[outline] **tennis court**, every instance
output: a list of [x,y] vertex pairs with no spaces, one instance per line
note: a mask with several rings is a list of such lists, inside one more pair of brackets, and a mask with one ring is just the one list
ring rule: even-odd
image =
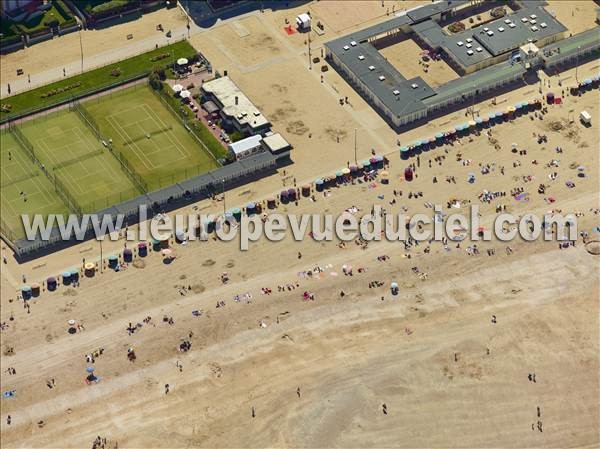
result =
[[112,141],[113,148],[121,152],[132,168],[152,188],[162,187],[205,172],[217,167],[217,163],[199,141],[194,138],[185,128],[181,122],[160,100],[147,86],[137,86],[83,103],[98,124],[101,134]]
[[84,123],[77,112],[63,110],[43,117],[25,122],[21,128],[22,133],[31,143],[38,159],[64,186],[83,212],[93,212],[131,198],[139,194],[129,179],[121,169],[117,160],[101,143]]
[[24,232],[20,215],[25,213],[33,218],[33,214],[41,214],[46,218],[48,214],[67,214],[67,208],[55,191],[52,183],[39,168],[31,160],[24,149],[20,146],[14,136],[7,130],[3,130],[0,134],[0,152],[1,208],[2,220],[12,233],[12,238],[18,239],[24,237]]

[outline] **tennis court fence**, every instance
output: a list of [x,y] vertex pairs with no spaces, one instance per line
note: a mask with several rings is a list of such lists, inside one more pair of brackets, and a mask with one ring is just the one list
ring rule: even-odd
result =
[[17,125],[10,123],[9,128],[10,132],[12,132],[17,142],[26,152],[32,160],[53,184],[55,191],[67,206],[71,212],[81,216],[81,209],[78,203],[68,191],[64,185],[55,174],[49,172],[46,167],[37,157],[32,144],[21,131]]

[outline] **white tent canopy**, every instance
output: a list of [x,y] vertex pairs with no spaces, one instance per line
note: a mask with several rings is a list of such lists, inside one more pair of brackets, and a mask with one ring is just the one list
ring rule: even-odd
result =
[[311,17],[306,13],[302,13],[296,17],[296,22],[299,29],[307,29],[311,28]]
[[180,65],[187,65],[188,63],[188,59],[184,58],[181,58],[177,60],[177,64]]
[[181,98],[189,98],[191,96],[191,92],[188,90],[182,90],[180,93]]
[[185,89],[184,88],[181,84],[176,84],[172,86],[173,91],[178,92],[180,92]]

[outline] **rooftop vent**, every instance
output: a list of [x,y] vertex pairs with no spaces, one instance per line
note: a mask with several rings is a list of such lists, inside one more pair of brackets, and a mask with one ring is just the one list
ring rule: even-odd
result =
[[520,20],[524,23],[528,22],[528,18],[526,17],[524,17]]
[[360,60],[364,60],[365,59],[364,55],[359,55],[358,58]]
[[372,65],[368,67],[370,71],[371,71],[375,70],[375,66]]
[[380,81],[384,81],[385,80],[385,76],[381,75],[380,74],[379,79]]
[[462,46],[464,44],[463,41],[458,41],[457,44],[458,46]]
[[534,31],[534,32],[539,30],[539,29],[538,27],[534,25],[534,26],[531,27],[531,30]]
[[507,19],[504,20],[504,23],[508,24],[511,23],[511,20],[507,18]]
[[531,14],[530,17],[531,19],[535,19],[538,17],[534,14]]
[[531,25],[532,24],[536,24],[538,22],[535,20],[530,20]]
[[510,28],[514,28],[517,26],[513,23],[510,23],[509,26]]
[[483,29],[486,33],[487,31],[488,33],[489,29],[488,27],[484,27]]
[[540,25],[541,28],[546,28],[547,26],[548,25],[544,22],[543,21]]
[[400,92],[399,90],[393,90],[393,94],[397,96],[401,93]]
[[466,44],[466,48],[471,48],[472,46],[472,44],[468,43],[470,44]]
[[357,45],[356,41],[352,41],[351,40],[350,45],[354,47],[355,46]]
[[418,84],[414,83],[412,83],[411,86],[412,89],[414,89],[418,88]]
[[467,50],[467,54],[469,55],[473,55],[473,51],[471,50]]
[[494,32],[490,30],[490,31],[487,32],[488,37],[489,36],[493,36],[494,34]]
[[478,52],[482,52],[482,47],[477,47],[476,50]]
[[498,30],[500,32],[502,32],[506,29],[503,27],[499,27]]
[[467,38],[466,41],[466,42],[471,43],[473,40],[471,38]]
[[349,50],[350,47],[347,45],[346,45],[342,48],[346,51]]

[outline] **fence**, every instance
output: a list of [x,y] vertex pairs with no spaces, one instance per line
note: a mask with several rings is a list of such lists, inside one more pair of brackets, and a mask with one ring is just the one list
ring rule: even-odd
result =
[[[62,105],[105,91],[136,80],[142,79],[147,77],[154,68],[153,66],[144,72],[104,86],[98,87],[93,87],[67,98],[39,107],[31,108],[21,112],[12,114],[6,114],[0,121],[0,125],[10,121],[15,120]],[[28,85],[28,89],[20,90],[13,90],[12,96],[37,88],[51,84],[64,79],[62,75],[50,80],[46,79],[41,83],[33,83]],[[105,63],[87,67],[85,69],[85,73],[123,61],[123,59],[116,59]],[[185,36],[177,39],[173,39],[169,42],[163,45],[158,48],[164,48],[185,40]],[[128,59],[142,55],[156,48],[150,46],[145,50],[132,55]],[[166,67],[172,63],[172,60],[164,65]],[[155,66],[160,65],[160,62],[156,62]],[[9,96],[2,100],[8,101]]]
[[141,176],[133,169],[128,161],[119,150],[115,149],[112,144],[108,146],[110,151],[115,157],[119,163],[121,168],[128,177],[132,182],[138,189],[140,193],[148,193],[148,186]]
[[71,104],[70,109],[77,112],[81,117],[85,124],[87,125],[100,141],[105,141],[102,135],[101,135],[97,124],[85,107],[76,101]]
[[53,184],[56,192],[72,213],[79,215],[81,215],[81,208],[66,188],[62,182],[58,179],[56,175],[49,172],[48,171],[45,166],[36,156],[31,142],[27,139],[16,125],[12,124],[9,127],[9,131],[12,132],[17,142],[26,152],[32,160]]
[[[218,154],[214,154],[205,143],[200,135],[198,130],[195,125],[194,116],[190,117],[191,112],[183,108],[178,111],[175,108],[171,103],[172,101],[170,97],[162,90],[160,91],[150,88],[160,100],[173,115],[177,120],[181,120],[185,127],[197,141],[204,150],[206,154],[210,156],[217,164],[217,167],[221,165],[217,158]],[[192,125],[188,124],[191,117]],[[204,126],[201,122],[198,126]],[[165,87],[169,87],[166,84]]]

